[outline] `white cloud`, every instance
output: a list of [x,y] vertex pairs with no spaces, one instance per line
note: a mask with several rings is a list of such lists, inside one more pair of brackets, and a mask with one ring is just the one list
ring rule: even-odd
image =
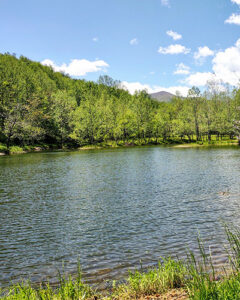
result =
[[191,86],[205,86],[209,80],[213,80],[215,79],[215,75],[213,73],[209,72],[197,72],[193,74],[192,74],[186,78],[184,82],[187,84]]
[[98,42],[99,40],[99,38],[97,37],[95,37],[91,40],[94,42]]
[[130,45],[138,45],[139,42],[137,38],[132,38],[134,39],[130,40],[129,44],[130,42]]
[[153,93],[157,92],[164,91],[174,94],[176,94],[176,92],[178,92],[183,96],[187,96],[189,88],[188,86],[174,86],[166,88],[166,87],[157,86],[153,86],[146,84],[142,84],[139,82],[129,82],[123,81],[122,84],[131,94],[133,94],[137,91],[147,90],[148,93]]
[[220,78],[223,82],[228,83],[234,86],[238,85],[239,84],[240,74],[240,39],[238,39],[238,40],[235,45],[235,46],[225,49],[225,51],[221,51],[216,54],[212,62],[213,62],[213,70],[219,80]]
[[139,91],[146,90],[150,93],[152,92],[152,87],[151,89],[150,85],[146,84],[142,84],[138,82],[130,82],[124,81],[121,83],[123,87],[127,89],[132,95],[133,93],[134,95],[135,91]]
[[188,54],[191,50],[192,49],[186,48],[186,47],[179,44],[174,44],[176,45],[170,45],[167,47],[159,47],[158,52],[162,54]]
[[163,6],[170,7],[170,0],[161,0],[161,3]]
[[202,47],[199,47],[197,52],[194,53],[194,59],[198,60],[202,58],[205,58],[209,56],[213,56],[214,55],[214,51],[210,49],[206,46]]
[[238,39],[234,46],[228,48],[223,51],[219,51],[214,57],[212,61],[213,66],[212,67],[212,72],[197,72],[187,77],[183,82],[191,86],[195,85],[198,86],[202,86],[206,85],[207,81],[212,81],[213,80],[217,82],[221,85],[221,83],[225,83],[229,84],[233,86],[238,86],[240,78],[240,39]]
[[177,68],[174,72],[175,75],[188,75],[190,72],[190,68],[182,63],[181,63],[177,65]]
[[225,23],[231,24],[240,25],[240,14],[237,14],[233,13],[226,21],[225,19]]
[[[239,84],[240,74],[240,39],[238,39],[234,46],[228,48],[224,50],[214,54],[214,57],[212,61],[212,72],[198,72],[191,74],[183,81],[181,81],[183,85],[167,87],[145,84],[138,82],[123,82],[123,85],[133,94],[135,91],[144,90],[144,89],[151,93],[162,91],[166,91],[175,94],[178,90],[183,96],[187,96],[189,88],[192,86],[197,86],[202,87],[206,85],[209,81],[214,81],[218,87],[222,90],[224,89],[224,83],[227,83],[233,86],[237,86]],[[177,69],[173,74],[189,74],[190,68],[182,63],[177,65]],[[203,50],[198,51],[201,57],[206,57],[212,55],[212,50],[202,47]]]
[[52,60],[48,59],[46,59],[41,62],[43,65],[47,65],[52,67],[55,71],[59,72],[63,72],[68,74],[71,76],[83,76],[87,74],[88,73],[102,71],[106,71],[106,68],[110,66],[104,61],[103,60],[89,61],[85,59],[73,59],[68,65],[66,64],[65,63],[59,66],[55,64]]
[[232,2],[238,5],[240,5],[240,0],[231,0]]
[[177,33],[178,32],[171,31],[173,30],[168,30],[166,33],[167,35],[173,38],[173,40],[177,40],[182,39],[182,35]]

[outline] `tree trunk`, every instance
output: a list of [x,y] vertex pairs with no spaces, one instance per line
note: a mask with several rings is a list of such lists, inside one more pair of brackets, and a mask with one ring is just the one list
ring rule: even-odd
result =
[[208,133],[208,140],[210,143],[211,139],[211,135],[209,131]]
[[63,136],[61,134],[61,149],[63,149]]
[[196,138],[197,141],[200,140],[199,128],[197,119],[195,119],[195,124]]
[[6,154],[10,154],[10,147],[11,135],[9,135],[7,139],[6,145],[7,147]]

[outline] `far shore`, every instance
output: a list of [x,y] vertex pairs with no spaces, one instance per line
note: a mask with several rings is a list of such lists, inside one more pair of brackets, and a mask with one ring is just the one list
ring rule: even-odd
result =
[[57,151],[81,151],[92,150],[109,149],[124,148],[133,147],[156,146],[165,146],[175,148],[194,148],[207,147],[234,146],[238,146],[237,140],[227,140],[207,142],[208,141],[200,142],[190,142],[175,140],[169,140],[157,142],[149,141],[151,142],[145,141],[137,141],[123,142],[119,143],[110,141],[110,142],[101,143],[86,145],[78,147],[73,147],[65,146],[62,148],[60,148],[56,145],[48,145],[26,146],[22,147],[18,146],[11,146],[8,152],[5,145],[0,145],[0,156],[19,154],[23,154],[36,152]]
[[207,143],[200,144],[198,143],[182,144],[174,145],[173,148],[189,148],[202,147],[219,146],[238,146],[238,142],[234,141],[233,142],[223,143],[219,142],[221,143],[213,143],[215,144]]

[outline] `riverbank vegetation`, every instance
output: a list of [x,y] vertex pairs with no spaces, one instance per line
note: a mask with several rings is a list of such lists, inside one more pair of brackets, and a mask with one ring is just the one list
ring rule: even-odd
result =
[[52,68],[30,60],[22,56],[18,58],[9,54],[0,54],[0,151],[10,152],[12,146],[20,147],[24,151],[35,147],[50,148],[76,148],[88,145],[105,145],[154,144],[169,143],[174,140],[181,143],[192,142],[200,142],[211,143],[213,138],[220,142],[223,138],[230,140],[240,136],[240,90],[236,89],[232,91],[219,89],[219,85],[213,82],[209,82],[206,92],[202,95],[197,87],[190,89],[187,99],[176,95],[170,103],[158,102],[153,99],[145,92],[138,92],[133,95],[126,91],[119,81],[114,80],[107,76],[100,76],[98,83],[81,80],[73,79],[66,75],[58,72],[54,72]]
[[156,268],[152,268],[145,272],[141,271],[137,271],[130,273],[125,283],[118,285],[115,281],[111,290],[103,293],[98,292],[82,281],[81,272],[79,268],[77,279],[67,278],[59,275],[59,287],[52,288],[49,284],[43,284],[34,288],[29,284],[18,284],[4,290],[0,290],[1,299],[6,300],[13,300],[27,299],[31,300],[68,299],[103,299],[107,300],[134,299],[196,299],[208,300],[212,299],[217,300],[236,299],[240,299],[240,231],[236,229],[230,230],[226,227],[226,233],[228,241],[228,246],[226,246],[226,255],[229,259],[229,263],[220,271],[217,272],[212,261],[211,253],[204,248],[203,244],[199,240],[199,253],[201,254],[196,257],[193,253],[189,252],[188,257],[185,261],[179,260],[174,260],[170,258],[161,260]]

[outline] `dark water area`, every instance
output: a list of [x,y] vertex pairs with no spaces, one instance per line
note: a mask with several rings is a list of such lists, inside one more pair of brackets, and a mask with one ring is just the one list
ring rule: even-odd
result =
[[172,256],[184,257],[188,249],[197,250],[197,237],[199,233],[206,246],[210,248],[216,264],[222,264],[225,260],[224,252],[225,238],[222,224],[240,225],[240,149],[236,147],[222,148],[204,148],[180,149],[164,147],[143,147],[135,148],[74,152],[35,153],[22,155],[0,157],[0,286],[5,286],[23,279],[30,279],[34,282],[49,280],[53,283],[57,281],[57,270],[62,268],[63,261],[66,273],[76,274],[78,258],[84,273],[84,277],[91,282],[122,278],[130,269],[154,265],[161,257]]

